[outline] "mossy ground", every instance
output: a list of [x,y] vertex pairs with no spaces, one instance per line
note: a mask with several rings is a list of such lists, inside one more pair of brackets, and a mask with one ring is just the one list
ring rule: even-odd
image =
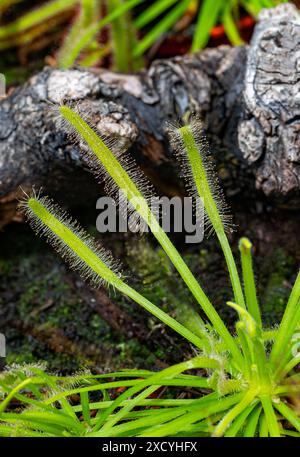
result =
[[[192,352],[190,346],[129,300],[111,291],[109,300],[113,309],[113,316],[109,319],[101,310],[104,305],[77,274],[70,272],[58,256],[25,226],[11,226],[2,236],[0,263],[0,311],[1,331],[7,337],[7,364],[45,360],[51,370],[69,373],[85,366],[98,371],[116,369],[123,367],[159,368],[167,364],[181,361],[184,355],[189,356]],[[126,241],[111,237],[106,240],[116,255],[122,258],[125,273],[130,283],[147,297],[178,319],[192,327],[198,310],[186,288],[174,270],[161,248],[154,247],[146,238],[130,238]],[[257,259],[256,266],[259,279],[259,295],[263,307],[265,323],[268,327],[277,323],[284,310],[290,290],[289,282],[296,270],[294,259],[280,247],[271,251],[269,255]],[[201,278],[201,283],[222,316],[232,328],[236,315],[225,304],[231,294],[226,267],[213,238],[199,246],[189,246],[185,253],[185,260],[197,277]],[[114,319],[121,321],[115,326]]]

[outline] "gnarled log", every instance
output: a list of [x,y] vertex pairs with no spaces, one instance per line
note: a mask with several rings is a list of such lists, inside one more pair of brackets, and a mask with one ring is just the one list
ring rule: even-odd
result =
[[[66,200],[79,202],[84,198],[95,195],[96,186],[87,173],[78,148],[60,128],[55,112],[49,106],[49,101],[57,105],[66,99],[77,104],[102,135],[118,140],[120,148],[132,153],[162,191],[171,193],[176,181],[173,162],[164,130],[165,121],[180,118],[192,110],[203,118],[214,154],[219,164],[220,174],[228,193],[248,192],[255,187],[266,195],[290,206],[300,205],[300,163],[299,142],[300,122],[299,73],[300,51],[300,24],[298,10],[292,5],[286,4],[261,13],[250,46],[235,47],[223,46],[187,56],[154,62],[148,70],[135,75],[121,75],[105,70],[91,70],[75,69],[64,71],[48,68],[32,78],[24,85],[16,89],[0,103],[0,198],[3,202],[2,213],[9,205],[11,218],[11,200],[15,198],[18,186],[44,185],[46,193],[58,191]],[[163,188],[168,182],[168,190]]]

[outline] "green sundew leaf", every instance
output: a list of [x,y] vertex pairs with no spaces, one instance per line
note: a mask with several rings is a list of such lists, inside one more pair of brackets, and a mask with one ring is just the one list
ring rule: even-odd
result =
[[30,410],[32,411],[26,411],[19,414],[13,413],[2,413],[0,417],[2,421],[13,423],[14,422],[24,422],[30,426],[31,423],[32,428],[37,427],[39,430],[44,431],[51,433],[56,433],[60,436],[64,430],[68,430],[71,432],[78,434],[82,434],[85,430],[85,428],[83,424],[74,420],[69,416],[65,414],[58,410],[55,412],[50,413],[43,411],[44,412]]
[[[195,409],[203,406],[199,406],[199,399],[194,399],[194,403],[184,405],[180,406],[180,403],[176,408],[175,404],[172,408],[154,408],[138,410],[134,410],[126,414],[126,423],[130,423],[134,420],[139,420],[142,418],[148,418],[152,417],[156,415],[158,418],[163,414],[173,411],[177,411],[179,417],[179,410],[182,410],[186,412],[194,411]],[[113,430],[120,425],[116,425],[111,429]],[[124,423],[122,421],[121,425]],[[142,431],[140,429],[140,434]]]
[[123,3],[110,14],[107,15],[101,20],[95,24],[93,24],[86,28],[73,45],[69,50],[69,55],[65,59],[63,63],[65,69],[70,68],[75,62],[80,53],[90,44],[103,27],[104,27],[139,4],[144,2],[146,0],[128,0],[124,3]]
[[251,15],[255,17],[257,17],[262,8],[261,0],[241,0],[241,3],[244,9]]
[[[39,432],[46,436],[57,437],[63,437],[67,433],[67,429],[62,427],[56,427],[53,425],[42,423],[32,420],[20,420],[20,417],[19,420],[7,419],[17,428],[19,437],[24,435],[19,431],[19,427],[24,427],[24,425],[27,425],[27,436],[34,436],[35,432]],[[33,433],[33,435],[31,435],[31,430]],[[76,436],[76,433],[73,434]]]
[[253,339],[253,353],[254,363],[252,366],[253,369],[256,365],[258,372],[256,369],[252,372],[255,377],[257,372],[259,378],[259,382],[263,385],[271,385],[271,373],[269,363],[264,346],[263,342],[260,337]]
[[218,437],[223,436],[226,430],[230,425],[234,419],[236,419],[239,415],[243,413],[246,408],[252,403],[257,393],[249,390],[241,399],[223,418],[216,427],[213,433],[213,436]]
[[259,436],[262,437],[269,437],[269,433],[268,426],[266,418],[264,411],[263,410],[260,417],[259,426]]
[[96,161],[93,165],[96,169],[97,165],[102,165],[110,177],[111,176],[117,187],[127,194],[127,198],[130,202],[132,201],[142,218],[146,221],[157,225],[157,221],[151,213],[147,203],[143,195],[111,150],[106,145],[102,140],[86,122],[82,119],[78,113],[66,106],[61,106],[59,109],[62,116],[75,130],[86,143],[92,152],[89,156],[91,160],[95,157]]
[[86,236],[81,239],[78,233],[82,232],[75,229],[76,225],[64,223],[64,217],[59,214],[48,199],[44,198],[39,200],[34,197],[28,199],[27,204],[27,211],[26,215],[30,219],[32,223],[36,224],[37,230],[42,230],[46,235],[53,236],[53,241],[62,242],[63,255],[67,255],[69,249],[69,255],[74,255],[77,259],[81,261],[107,283],[117,287],[121,280],[117,273],[112,270],[113,264],[109,260],[109,256],[103,249],[96,252],[96,248],[91,247]]
[[15,21],[6,25],[0,26],[0,40],[8,38],[16,34],[20,34],[26,31],[26,30],[44,22],[46,22],[52,17],[58,15],[63,12],[71,8],[77,4],[79,0],[54,0],[26,14],[25,14]]
[[[161,427],[166,426],[172,421],[181,418],[185,418],[187,414],[191,412],[190,408],[183,409],[179,412],[179,408],[173,408],[175,410],[171,415],[171,412],[166,413],[162,412],[159,414],[154,414],[150,417],[138,419],[139,422],[135,425],[139,425],[139,428],[134,428],[130,426],[132,422],[128,422],[128,427],[130,431],[124,432],[119,431],[118,436],[127,436],[127,432],[132,436],[149,436],[147,435],[153,432],[153,428],[158,429]],[[177,425],[174,432],[170,433],[171,436],[182,436],[183,432],[187,434],[186,436],[193,436],[189,434],[191,431],[195,432],[211,432],[212,428],[204,422],[199,422],[196,427],[193,422],[193,424],[184,424],[184,430],[180,429]],[[117,425],[110,430],[113,432],[120,427],[122,427]],[[198,411],[203,406],[198,404],[197,409]],[[146,427],[142,427],[144,419],[146,423]],[[193,406],[192,410],[194,411],[197,408]],[[156,436],[154,432],[152,436]]]
[[291,348],[293,339],[289,345],[285,353],[284,354],[282,353],[281,357],[278,361],[274,367],[274,380],[278,381],[284,379],[284,377],[288,374],[285,369],[289,369],[290,366],[293,366]]
[[243,275],[246,300],[247,307],[249,312],[257,324],[261,332],[262,326],[261,315],[257,299],[255,282],[252,263],[252,254],[251,256],[252,243],[246,238],[242,238],[239,243],[239,247],[241,255],[241,259]]
[[90,410],[89,397],[88,392],[82,392],[80,395],[81,404],[82,408],[82,412],[83,416],[84,419],[87,424],[90,424],[90,418],[91,420],[90,414]]
[[[145,406],[149,407],[156,406],[162,406],[167,408],[169,407],[184,406],[193,404],[197,400],[193,399],[189,400],[190,399],[145,399],[140,402],[139,406]],[[97,402],[90,403],[90,409],[92,410],[105,409],[112,405],[113,401],[103,401]],[[73,407],[74,412],[82,412],[82,405],[77,405]],[[142,411],[138,411],[139,414],[145,414],[151,410],[144,410]],[[127,405],[130,400],[125,400],[123,405]],[[158,411],[157,409],[153,409],[153,411]],[[93,418],[92,421],[96,421]],[[130,414],[132,413],[127,413]]]
[[231,43],[236,46],[244,45],[244,41],[241,37],[238,28],[232,15],[230,3],[225,8],[222,18],[222,22],[224,27],[225,32]]
[[243,434],[244,437],[253,437],[255,436],[262,408],[261,405],[257,405],[250,415],[247,422],[244,433]]
[[[89,148],[87,153],[92,169],[98,171],[103,167],[114,183],[126,196],[128,202],[133,206],[135,210],[148,225],[151,231],[164,250],[179,273],[195,298],[213,324],[215,330],[223,339],[231,353],[237,364],[242,364],[241,355],[232,336],[201,287],[168,237],[161,227],[156,217],[151,211],[146,200],[134,181],[125,170],[112,152],[85,121],[74,111],[66,106],[60,106],[60,113],[87,144]],[[236,290],[239,284],[241,294],[240,301],[243,298],[237,272],[234,276],[233,272],[235,265],[226,235],[224,239],[221,232],[222,243],[226,253],[226,257],[230,265],[230,270],[234,278]],[[209,346],[204,332],[201,347],[205,347],[209,350]],[[136,301],[139,296],[136,292],[131,289],[131,298]],[[121,291],[126,294],[125,290]]]
[[218,388],[219,393],[223,395],[225,395],[242,391],[245,383],[243,379],[227,379],[219,383]]
[[299,438],[300,437],[300,433],[294,431],[283,429],[281,429],[281,435],[289,436],[291,437],[295,437]]
[[[157,389],[163,379],[169,378],[173,378],[180,373],[187,370],[195,368],[209,368],[213,369],[219,367],[219,363],[215,360],[204,357],[196,357],[190,360],[167,368],[153,375],[136,386],[132,387],[119,396],[110,407],[105,412],[94,429],[95,432],[103,425],[102,431],[107,430],[114,425],[120,420],[133,408],[138,405],[141,400],[143,400]],[[145,388],[145,391],[140,394],[132,400],[130,404],[125,406],[109,420],[106,423],[106,420],[113,411],[122,404],[122,402],[140,391]],[[158,384],[153,387],[153,383]]]
[[[89,237],[77,224],[70,220],[66,220],[66,216],[60,212],[58,207],[54,207],[48,199],[44,198],[39,200],[33,197],[26,200],[24,206],[26,215],[34,229],[44,234],[47,238],[69,263],[75,269],[80,271],[83,276],[94,284],[99,285],[103,280],[108,284],[113,286],[121,292],[131,298],[163,322],[170,326],[181,335],[197,346],[202,348],[202,340],[181,324],[153,304],[129,286],[123,282],[115,266],[115,263],[109,254],[103,248],[99,248],[92,238]],[[114,158],[119,170],[123,175],[123,170]],[[110,163],[110,167],[116,164]],[[107,149],[112,157],[112,153]]]
[[[57,409],[55,412],[37,411],[32,410],[26,411],[20,414],[19,417],[21,420],[30,421],[35,421],[38,423],[47,425],[49,424],[66,429],[73,430],[81,434],[85,429],[84,425],[80,422],[72,418],[67,414],[62,411]],[[10,413],[4,413],[8,415]]]
[[158,319],[193,344],[198,348],[202,350],[206,345],[206,340],[201,339],[187,328],[178,322],[146,299],[133,289],[126,284],[122,283],[118,286],[118,290],[125,295],[126,295],[145,309],[152,314]]
[[161,408],[157,409],[152,408],[148,409],[144,409],[136,410],[135,409],[131,411],[126,414],[126,422],[128,423],[131,421],[142,418],[161,414],[164,411],[169,411],[173,409],[173,410],[176,408]]
[[[154,374],[153,372],[146,370],[123,370],[125,371],[109,373],[101,375],[92,375],[84,376],[80,381],[80,377],[78,380],[78,388],[82,383],[90,385],[98,385],[100,379],[115,378],[122,378],[126,377],[133,378],[148,378]],[[208,381],[206,377],[203,377],[191,375],[180,374],[168,382],[171,382],[171,385],[184,385],[192,387],[208,388]],[[61,383],[63,380],[62,386],[69,385],[68,381],[72,381],[74,377],[60,377],[56,379]]]
[[97,21],[98,13],[99,15],[100,4],[99,0],[81,0],[82,11],[83,17],[83,23],[85,27],[90,24]]
[[257,325],[255,321],[248,311],[247,311],[243,308],[235,303],[231,302],[227,302],[227,305],[236,310],[240,316],[241,319],[245,326],[247,332],[252,339],[256,337],[257,333]]
[[[149,417],[142,417],[142,418],[127,422],[124,424],[114,426],[109,429],[106,429],[100,432],[96,432],[93,436],[112,436],[116,437],[134,430],[136,435],[138,429],[151,427],[154,425],[161,425],[169,421],[185,414],[188,410],[188,406],[184,407],[173,408],[168,410],[159,411],[153,410],[155,413]],[[147,433],[144,429],[143,433]],[[128,418],[128,415],[125,417]]]
[[276,336],[275,341],[271,353],[270,359],[275,367],[280,358],[286,354],[288,346],[294,333],[296,329],[299,324],[300,318],[300,308],[299,304],[300,300],[300,272],[299,272],[292,290],[280,325],[279,330]]
[[241,2],[246,11],[247,11],[254,16],[258,16],[259,12],[264,8],[272,8],[280,4],[289,2],[287,1],[289,0],[241,0]]
[[[46,410],[50,412],[54,411],[53,410],[53,406],[46,405],[40,400],[36,400],[32,398],[29,397],[29,396],[18,393],[14,395],[14,399],[15,398],[21,402],[26,405],[27,404],[37,408]],[[5,387],[1,384],[0,384],[4,391],[5,390],[8,394],[11,390],[11,386],[10,388],[6,386]],[[30,386],[30,390],[32,391],[32,386]]]
[[[111,24],[111,34],[115,69],[120,72],[127,73],[131,71],[136,71],[141,68],[143,63],[141,59],[138,59],[133,56],[133,49],[137,43],[137,38],[135,26],[133,25],[130,11],[127,12],[115,19]],[[124,3],[124,0],[110,0],[108,3],[108,11],[111,13],[120,7]]]
[[201,123],[195,119],[191,123],[180,128],[174,128],[171,126],[168,131],[172,145],[177,154],[178,159],[181,163],[182,173],[189,188],[192,189],[192,196],[197,196],[201,198],[208,219],[216,233],[224,254],[229,272],[233,290],[236,302],[241,306],[245,307],[244,299],[238,272],[228,240],[225,231],[231,228],[231,219],[228,213],[224,200],[222,191],[218,185],[212,164],[208,145],[203,134],[203,127]]
[[[42,395],[38,386],[33,383],[29,384],[28,384],[26,388],[31,390],[31,391],[37,399],[41,399]],[[18,376],[18,383],[19,383],[28,379],[28,375],[21,371],[19,371]],[[36,377],[39,377],[45,381],[44,383],[46,386],[46,380],[43,375],[45,375],[44,374],[41,369],[38,373],[34,373],[32,369],[33,373],[39,375]],[[12,386],[13,388],[14,382],[13,385],[11,383],[9,387],[7,385],[6,391],[10,393]],[[0,383],[1,387],[5,389],[5,383],[4,379],[2,382],[0,379]]]
[[[7,425],[1,425],[0,423],[0,436],[1,438],[5,437],[9,437],[13,435],[13,433],[14,429],[12,425],[11,426]],[[38,433],[37,431],[38,436],[42,436]],[[26,436],[25,434],[24,436]]]
[[262,337],[263,341],[271,341],[275,340],[276,336],[278,332],[278,329],[274,329],[270,330],[263,330],[262,333]]
[[300,390],[300,379],[298,375],[292,375],[287,378],[287,383],[276,387],[274,394],[278,396],[290,396],[294,395],[295,396],[299,396]]
[[74,42],[78,41],[78,36],[81,36],[87,27],[93,24],[97,21],[97,16],[95,16],[95,3],[98,3],[93,0],[81,0],[80,5],[80,11],[67,34],[64,39],[63,45],[61,47],[58,54],[58,64],[60,68],[64,68],[64,62],[68,59],[68,55],[72,47]]
[[[74,23],[65,39],[63,44],[58,53],[58,62],[60,67],[64,68],[70,52],[72,52],[73,45],[79,41],[79,37],[83,35],[86,29],[96,24],[99,19],[100,9],[99,0],[81,0],[81,8],[80,13]],[[90,67],[96,64],[104,56],[109,53],[110,44],[103,46],[99,44],[95,37],[94,39],[85,50],[87,54],[80,61],[79,63],[81,67],[85,66]]]
[[[106,390],[114,388],[123,387],[128,387],[135,386],[142,382],[142,379],[136,379],[134,380],[129,380],[117,381],[89,386],[83,387],[77,387],[73,389],[65,390],[63,392],[59,392],[50,397],[46,399],[45,403],[50,404],[63,398],[70,396],[74,394],[79,394],[83,392],[90,392]],[[163,385],[167,386],[186,387],[205,388],[209,389],[207,378],[203,378],[195,379],[195,381],[191,381],[183,379],[169,379],[161,378],[159,382]]]
[[98,49],[94,49],[92,50],[90,49],[86,56],[80,59],[79,63],[80,67],[85,67],[89,68],[95,66],[101,59],[109,54],[110,50],[110,45],[105,46],[101,46],[97,43]]
[[250,405],[237,417],[229,427],[226,432],[224,436],[227,437],[234,437],[239,433],[246,421],[248,417],[251,413],[257,404],[259,400],[252,402],[254,403]]
[[[97,379],[115,378],[132,377],[145,377],[150,376],[154,373],[148,370],[131,369],[127,370],[125,369],[119,371],[102,374],[84,374],[81,380],[79,375],[79,380],[85,381],[87,380],[91,382],[93,381],[97,382]],[[73,381],[73,376],[61,376],[56,378],[57,380],[64,381],[68,382],[69,380]]]
[[192,49],[193,52],[197,51],[205,47],[209,39],[211,30],[212,30],[221,14],[224,7],[224,3],[223,0],[203,0],[199,13],[197,21],[196,28],[193,40]]
[[[186,425],[185,429],[178,434],[174,435],[175,436],[197,436],[198,433],[202,432],[207,433],[211,436],[217,423],[221,420],[224,414],[224,410],[213,415],[213,413],[203,420],[200,420],[200,422],[189,424]],[[198,406],[198,408],[205,408],[213,402],[209,401]],[[204,397],[200,400],[205,400],[206,397]],[[204,436],[206,435],[201,435]]]
[[298,365],[300,364],[300,354],[297,355],[299,356],[293,357],[281,370],[279,366],[279,368],[275,375],[275,377],[284,378]]
[[176,433],[172,436],[175,437],[184,437],[188,438],[193,437],[210,437],[213,430],[213,427],[209,425],[204,421],[202,422],[195,424],[197,425],[191,424],[193,425],[187,425],[186,430],[178,433],[174,432]]
[[117,187],[126,193],[127,200],[134,206],[134,208],[142,218],[149,226],[152,232],[164,249],[173,263],[200,304],[207,310],[209,309],[209,314],[215,314],[215,311],[197,282],[172,244],[167,236],[161,228],[156,218],[151,212],[147,202],[142,193],[112,152],[88,125],[84,121],[79,115],[67,107],[61,107],[60,110],[63,116],[76,130],[86,142],[92,152],[88,155],[92,162],[98,161],[92,166],[102,165],[108,174],[113,180]]
[[[119,406],[123,403],[118,401],[118,397],[109,408],[101,414],[99,416],[94,428],[96,431],[92,436],[110,436],[113,426],[122,419],[122,421],[126,419],[128,413],[138,405],[142,399],[143,400],[151,395],[161,386],[156,385],[154,386],[149,386],[142,392],[134,398],[133,398],[117,413],[110,419],[105,424],[105,422],[109,415],[109,412],[113,412],[116,408],[115,403],[118,403]],[[98,427],[104,424],[100,431]]]
[[[46,433],[46,432],[30,430],[30,428],[25,428],[24,424],[20,425],[18,425],[18,432],[17,436],[24,437],[49,437],[53,436],[53,433]],[[10,425],[1,425],[0,423],[0,437],[16,437],[16,428],[14,424]]]
[[[270,383],[270,378],[269,365],[267,359],[263,341],[260,334],[257,330],[257,324],[249,313],[244,309],[233,303],[228,302],[227,304],[238,311],[241,317],[243,323],[245,327],[245,332],[243,331],[243,327],[239,326],[241,341],[245,356],[246,360],[245,360],[247,375],[249,375],[249,366],[253,365],[257,366],[261,382]],[[243,341],[243,332],[245,335],[245,341]],[[250,354],[248,350],[248,346],[250,350]]]
[[133,55],[137,57],[142,55],[157,39],[159,37],[170,30],[170,29],[185,12],[191,0],[181,0],[170,12],[155,25],[153,27],[145,36],[143,39],[141,39],[133,51]]
[[267,424],[269,431],[270,436],[273,437],[280,437],[280,430],[276,415],[274,409],[275,405],[272,404],[272,400],[267,396],[262,396],[260,397],[263,408],[265,415]]
[[282,416],[299,432],[300,432],[300,419],[299,417],[291,408],[281,401],[280,403],[274,403],[274,405],[273,405]]
[[280,0],[279,1],[269,0],[260,0],[261,2],[261,7],[264,8],[272,8],[278,4],[279,2],[280,4]]
[[228,3],[230,7],[230,9],[235,17],[238,17],[239,15],[240,0],[230,0]]
[[138,384],[142,382],[139,378],[138,380],[129,380],[115,381],[106,383],[83,387],[76,387],[72,389],[62,391],[55,393],[47,398],[45,401],[46,405],[52,404],[61,399],[65,397],[68,397],[75,394],[80,394],[84,392],[90,392],[99,391],[121,387],[130,387]]
[[253,353],[251,341],[248,337],[246,330],[246,326],[244,322],[240,321],[239,320],[236,324],[236,329],[238,337],[244,356],[244,370],[243,372],[245,379],[250,379],[252,371],[251,372],[251,367],[254,362],[253,359]]
[[134,25],[138,28],[142,28],[143,27],[156,18],[165,11],[171,6],[179,0],[157,0],[157,1],[153,3],[138,16],[134,21]]
[[[172,408],[149,409],[129,412],[127,411],[122,420],[126,420],[126,423],[120,425],[116,425],[108,429],[102,429],[99,431],[93,432],[89,435],[90,437],[113,436],[134,436],[145,431],[146,426],[149,427],[155,424],[162,423],[183,414],[187,411],[198,409],[204,405],[203,401],[200,406],[200,400],[195,399],[193,402],[185,402],[174,400]],[[125,402],[132,409],[134,406],[134,400],[132,399]],[[147,399],[139,402],[139,407],[151,403],[146,403]],[[98,418],[92,419],[92,423],[95,424]],[[207,397],[203,398],[207,402]],[[175,403],[179,403],[176,407]]]
[[[60,402],[62,409],[62,411],[72,417],[73,420],[75,420],[75,422],[80,422],[73,410],[68,400],[64,398],[60,401]],[[41,373],[41,374],[47,382],[47,386],[48,385],[53,389],[55,390],[57,387],[57,385],[51,376],[44,372]]]
[[155,426],[147,430],[147,433],[139,435],[140,436],[154,437],[173,436],[174,433],[178,433],[185,430],[188,427],[196,422],[209,418],[210,416],[219,412],[228,410],[232,406],[236,404],[241,398],[241,394],[236,394],[223,398],[216,398],[202,405],[201,406],[199,401],[199,406],[197,410],[186,414],[168,423],[161,426]]
[[103,400],[102,403],[105,402],[109,402],[111,401],[110,398],[109,392],[106,390],[102,390],[101,392],[103,396]]
[[25,380],[24,380],[11,390],[9,394],[7,396],[0,404],[0,414],[4,411],[10,402],[14,397],[17,394],[23,389],[33,384],[41,385],[45,384],[45,380],[40,378],[29,378]]
[[[24,46],[36,40],[47,33],[49,29],[49,24],[46,20],[46,22],[40,24],[33,28],[28,29],[21,34],[12,35],[7,38],[0,39],[0,51],[13,48],[19,46]],[[59,16],[58,16],[51,19],[51,26],[58,24],[62,21]],[[1,25],[0,27],[0,35],[1,33]],[[20,71],[20,67],[18,70]]]

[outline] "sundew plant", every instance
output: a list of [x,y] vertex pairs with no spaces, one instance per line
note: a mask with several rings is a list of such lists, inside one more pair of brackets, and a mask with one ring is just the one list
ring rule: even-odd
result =
[[[103,140],[76,110],[64,105],[58,108],[63,123],[71,133],[86,144],[84,153],[92,170],[111,194],[121,191],[132,213],[145,222],[170,259],[206,317],[192,327],[178,322],[131,287],[123,277],[118,263],[75,222],[52,201],[35,193],[25,197],[21,206],[34,230],[45,237],[70,265],[96,287],[105,284],[127,296],[188,341],[194,347],[194,357],[157,372],[145,370],[127,370],[106,374],[93,374],[86,372],[66,377],[48,374],[42,366],[10,367],[0,377],[2,401],[0,405],[0,435],[5,436],[76,436],[99,437],[228,436],[261,437],[300,436],[300,417],[296,406],[300,391],[300,375],[295,368],[300,362],[300,355],[295,348],[295,341],[300,321],[300,273],[296,279],[280,325],[273,329],[263,329],[252,264],[251,241],[242,237],[239,246],[242,270],[242,282],[226,234],[231,224],[221,191],[216,180],[207,144],[203,138],[201,123],[196,120],[181,126],[168,126],[168,132],[182,169],[182,173],[191,194],[202,198],[205,209],[207,226],[215,232],[225,257],[232,286],[232,295],[224,305],[235,309],[237,317],[235,332],[230,332],[204,291],[160,225],[157,215],[152,212],[148,201],[153,191],[129,157],[111,151],[116,149]],[[183,400],[178,394],[179,388],[190,388],[199,393]],[[158,398],[152,395],[163,386],[169,394]],[[110,397],[111,389],[124,388],[117,396]],[[10,406],[13,399],[18,401],[20,406],[17,412]]]

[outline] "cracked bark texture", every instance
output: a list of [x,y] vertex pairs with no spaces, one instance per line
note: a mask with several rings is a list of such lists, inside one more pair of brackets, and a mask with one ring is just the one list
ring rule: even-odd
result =
[[290,5],[282,5],[276,10],[280,12],[277,16],[273,10],[263,10],[260,16],[260,22],[256,27],[249,51],[244,81],[243,98],[244,104],[243,115],[238,124],[238,145],[247,164],[253,166],[256,179],[256,186],[268,196],[288,197],[299,196],[300,172],[300,29],[299,13]]
[[19,193],[19,187],[43,186],[46,193],[59,193],[61,201],[80,204],[97,194],[97,187],[81,158],[78,146],[74,145],[60,127],[57,115],[48,103],[58,104],[65,100],[78,105],[92,124],[107,138],[114,138],[124,152],[133,155],[158,188],[167,195],[178,192],[176,169],[164,130],[165,123],[182,117],[188,112],[195,112],[203,118],[222,181],[228,195],[257,196],[254,188],[268,198],[290,207],[300,207],[300,153],[299,149],[300,121],[300,23],[298,11],[293,5],[286,4],[262,12],[250,45],[236,48],[225,46],[182,57],[154,62],[148,70],[135,75],[122,75],[103,70],[72,69],[65,71],[47,68],[0,102],[0,199],[2,210],[2,225],[15,217],[15,199]]

